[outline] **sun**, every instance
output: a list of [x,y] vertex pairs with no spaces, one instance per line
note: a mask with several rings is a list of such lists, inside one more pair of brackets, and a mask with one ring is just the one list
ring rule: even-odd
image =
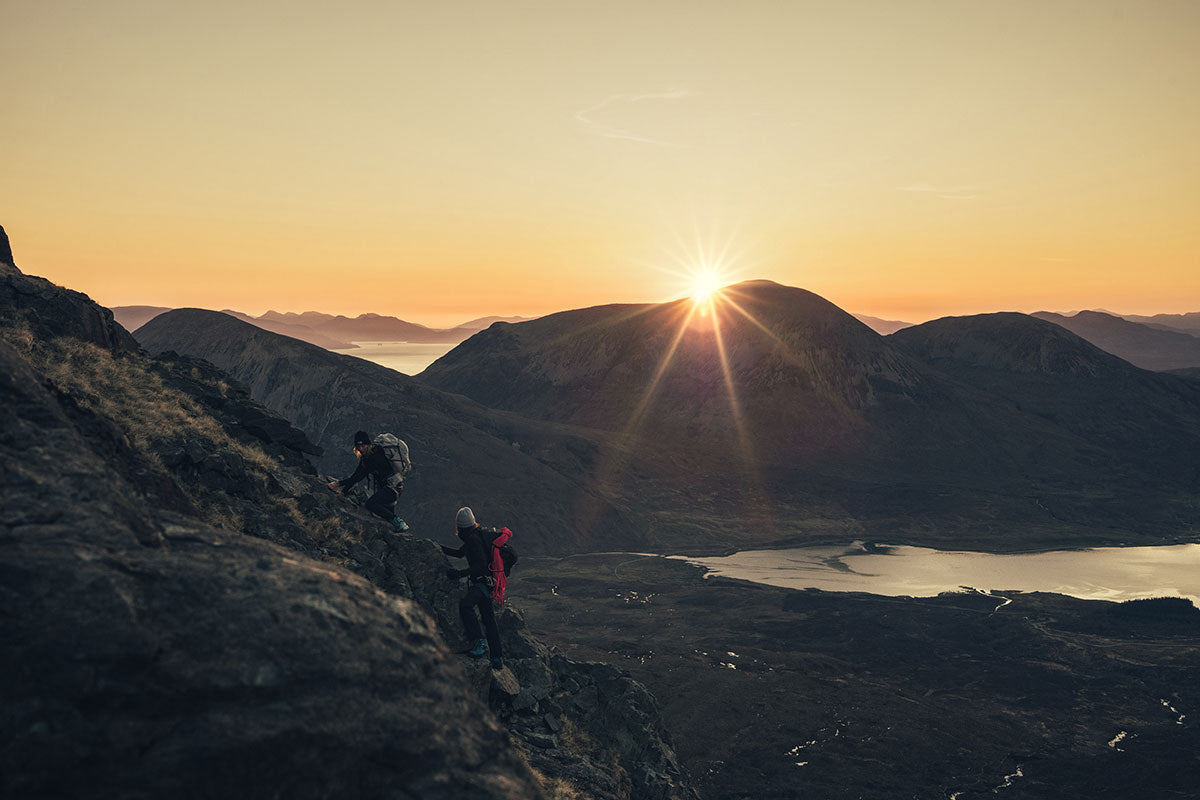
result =
[[692,277],[691,298],[697,305],[707,302],[719,292],[723,285],[721,277],[715,270],[702,270]]

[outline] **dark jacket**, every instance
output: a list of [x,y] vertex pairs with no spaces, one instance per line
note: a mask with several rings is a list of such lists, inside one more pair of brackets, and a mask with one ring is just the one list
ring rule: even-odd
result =
[[339,484],[344,492],[369,475],[374,479],[376,489],[384,487],[394,471],[391,462],[386,456],[382,447],[375,445],[366,457],[360,458],[358,466],[350,477],[340,480]]
[[498,532],[495,528],[483,528],[477,525],[462,536],[463,545],[458,548],[449,548],[444,545],[440,547],[446,555],[467,559],[468,565],[466,569],[457,570],[459,577],[469,576],[473,582],[477,580],[491,580],[490,562],[491,542]]

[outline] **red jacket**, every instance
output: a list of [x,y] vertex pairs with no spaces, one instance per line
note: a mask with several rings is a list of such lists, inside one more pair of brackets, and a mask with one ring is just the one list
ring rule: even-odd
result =
[[507,582],[507,578],[504,571],[504,566],[499,548],[509,540],[514,533],[504,526],[492,541],[491,559],[489,566],[493,579],[492,598],[503,607]]
[[[477,526],[469,532],[463,535],[463,546],[459,548],[451,548],[441,545],[442,551],[448,555],[467,559],[469,565],[467,569],[456,570],[459,577],[470,577],[472,581],[479,581],[487,577],[491,580],[492,597],[499,605],[503,605],[507,581],[504,571],[504,564],[498,549],[513,536],[512,531],[506,527],[499,530]],[[486,554],[490,544],[490,555]]]

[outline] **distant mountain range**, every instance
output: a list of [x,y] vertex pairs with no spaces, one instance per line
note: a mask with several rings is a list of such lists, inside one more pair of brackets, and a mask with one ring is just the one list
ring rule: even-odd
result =
[[854,317],[868,326],[881,335],[887,335],[902,329],[913,326],[914,323],[892,320],[888,320],[862,314],[853,314]]
[[[1152,326],[1103,312],[1093,311],[1081,311],[1073,315],[1065,315],[1048,312],[1038,312],[1032,315],[1064,327],[1100,348],[1144,369],[1162,371],[1196,367],[1200,367],[1200,338],[1178,329]],[[1175,315],[1185,317],[1199,315]]]
[[1151,316],[1131,315],[1118,315],[1129,321],[1145,324],[1151,327],[1170,330],[1177,330],[1200,337],[1200,311],[1181,314],[1159,314]]
[[[419,343],[457,343],[497,321],[514,322],[523,321],[531,318],[494,316],[478,318],[448,329],[435,329],[390,316],[368,313],[353,318],[311,311],[301,313],[268,311],[258,317],[227,309],[222,312],[264,329],[332,350],[352,349],[358,346],[354,342],[375,341],[397,341]],[[118,306],[111,309],[117,322],[131,332],[136,330],[154,318],[172,309],[167,307],[145,306]]]

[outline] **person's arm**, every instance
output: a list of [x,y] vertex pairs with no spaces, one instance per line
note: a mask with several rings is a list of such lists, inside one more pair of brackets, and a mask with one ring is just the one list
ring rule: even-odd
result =
[[369,472],[367,464],[367,459],[360,459],[357,467],[351,476],[337,482],[341,490],[344,492],[366,477]]
[[480,550],[477,537],[473,537],[456,550],[452,550],[443,546],[443,550],[449,555],[454,555],[458,557],[466,557],[468,561],[468,567],[461,569],[448,567],[445,574],[452,579],[459,579],[465,577],[482,575],[486,574],[486,566],[483,571],[477,571],[476,563],[483,557],[476,552]]

